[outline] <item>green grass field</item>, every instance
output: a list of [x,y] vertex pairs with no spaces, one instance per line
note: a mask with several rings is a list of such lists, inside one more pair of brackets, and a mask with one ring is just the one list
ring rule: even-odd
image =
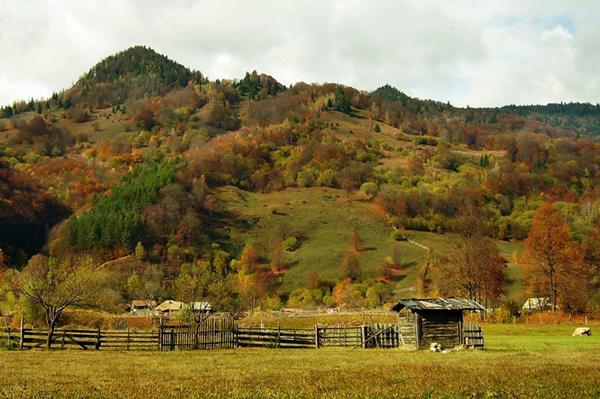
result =
[[298,398],[302,397],[353,398],[595,398],[600,397],[600,336],[570,337],[574,326],[560,325],[484,325],[488,349],[484,351],[462,351],[446,353],[410,352],[399,350],[369,350],[341,348],[275,350],[271,349],[248,349],[161,353],[126,352],[44,351],[0,351],[0,397],[15,398],[175,398],[209,397],[228,398]]

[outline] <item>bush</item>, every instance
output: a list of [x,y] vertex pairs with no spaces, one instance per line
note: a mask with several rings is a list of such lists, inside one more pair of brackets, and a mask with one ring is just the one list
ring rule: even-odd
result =
[[91,120],[91,116],[88,110],[86,109],[75,108],[71,110],[71,115],[74,122],[79,123],[83,123],[88,121]]
[[370,199],[374,198],[378,191],[378,187],[376,183],[372,182],[366,182],[361,185],[360,190]]
[[7,340],[3,339],[0,342],[0,350],[15,350],[19,349],[19,345],[18,342],[14,341],[7,342]]
[[291,252],[295,251],[299,248],[300,244],[297,238],[295,237],[290,237],[285,240],[284,239],[283,246],[284,250]]
[[393,230],[390,237],[396,241],[407,241],[408,238],[407,237],[402,231],[398,230]]
[[437,145],[438,143],[436,139],[430,136],[421,136],[414,138],[413,142],[418,145],[438,146]]

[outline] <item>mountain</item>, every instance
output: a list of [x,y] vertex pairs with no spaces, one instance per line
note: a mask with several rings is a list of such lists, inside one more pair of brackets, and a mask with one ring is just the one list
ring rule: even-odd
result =
[[[540,204],[552,201],[568,224],[574,244],[593,271],[600,228],[600,118],[597,105],[582,104],[489,108],[462,108],[446,103],[412,97],[387,84],[370,93],[336,83],[282,85],[272,76],[254,71],[237,80],[211,80],[147,48],[134,47],[100,61],[72,87],[51,98],[4,108],[0,116],[1,203],[3,222],[0,244],[11,266],[21,267],[33,253],[42,252],[67,260],[83,254],[100,263],[134,254],[143,265],[136,278],[156,279],[175,297],[173,281],[184,271],[197,264],[237,283],[237,293],[248,306],[278,307],[283,303],[300,307],[329,306],[349,300],[355,306],[375,306],[399,295],[462,294],[443,267],[462,252],[455,248],[475,230],[488,251],[506,263],[502,276],[485,298],[495,305],[521,301],[530,294],[523,258],[525,243]],[[136,295],[123,283],[109,297],[124,301]]]
[[64,101],[83,106],[92,106],[96,108],[102,108],[118,104],[123,104],[126,100],[163,95],[175,88],[185,87],[190,79],[194,76],[201,79],[201,75],[195,74],[189,69],[149,48],[141,46],[135,46],[104,59],[78,80],[75,85],[63,94]]
[[276,79],[269,75],[265,74],[258,74],[255,70],[251,73],[247,72],[243,79],[238,82],[236,86],[241,94],[247,96],[251,99],[257,99],[259,96],[263,98],[269,95],[274,95],[285,90],[285,86],[279,83]]
[[387,84],[382,86],[375,90],[372,94],[375,97],[394,102],[399,102],[406,105],[411,98],[396,88]]

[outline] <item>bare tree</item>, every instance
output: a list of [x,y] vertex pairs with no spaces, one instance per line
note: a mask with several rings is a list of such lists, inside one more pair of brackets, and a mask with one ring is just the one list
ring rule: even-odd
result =
[[439,264],[442,274],[438,282],[438,288],[442,291],[468,296],[472,300],[483,301],[486,306],[489,300],[496,300],[505,292],[506,276],[506,262],[502,257],[497,247],[489,238],[476,234],[469,236],[463,236],[447,249],[447,257]]
[[135,273],[128,278],[127,282],[128,290],[138,298],[148,301],[158,301],[163,295],[164,297],[166,291],[164,283],[164,272],[158,265],[150,265],[140,274]]
[[61,263],[55,258],[49,258],[43,255],[34,255],[21,272],[13,270],[8,273],[7,280],[9,287],[18,295],[26,298],[43,309],[48,330],[47,337],[47,348],[51,350],[54,332],[64,312],[68,307],[90,305],[96,293],[96,271],[87,261],[74,264]]

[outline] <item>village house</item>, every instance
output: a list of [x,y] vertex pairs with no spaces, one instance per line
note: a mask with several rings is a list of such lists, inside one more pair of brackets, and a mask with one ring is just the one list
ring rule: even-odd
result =
[[522,309],[526,311],[536,311],[551,310],[551,303],[550,298],[546,297],[539,297],[537,298],[528,298],[523,305]]
[[153,311],[156,306],[157,306],[157,302],[152,300],[141,300],[137,299],[139,300],[132,300],[132,301],[129,307],[130,311],[130,312],[135,313],[142,312],[144,313]]
[[164,300],[161,304],[157,306],[154,310],[164,315],[173,315],[184,309],[189,309],[191,304],[192,311],[201,311],[209,313],[213,311],[212,305],[207,302],[196,302],[190,303],[173,300]]

